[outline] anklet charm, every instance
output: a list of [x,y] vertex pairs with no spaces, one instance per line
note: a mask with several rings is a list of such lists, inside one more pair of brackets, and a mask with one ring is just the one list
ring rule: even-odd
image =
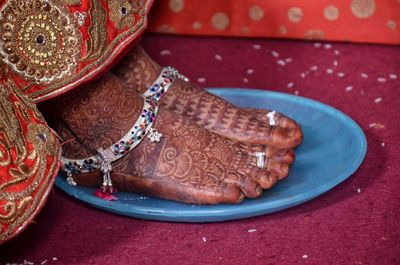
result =
[[147,136],[150,140],[150,142],[155,143],[156,143],[160,142],[162,137],[163,137],[163,134],[157,131],[156,129],[152,128],[151,127],[150,131],[149,131]]
[[265,164],[265,153],[263,152],[257,152],[253,154],[256,156],[257,160],[257,167],[261,169],[265,169],[266,165]]
[[71,185],[72,186],[77,186],[77,184],[74,180],[72,176],[72,173],[70,172],[67,173],[67,178],[66,180],[67,184]]
[[108,192],[112,194],[114,191],[111,179],[111,175],[110,172],[112,171],[112,167],[111,162],[107,160],[103,160],[102,163],[101,167],[100,169],[103,174],[103,181],[101,189],[101,192],[105,194],[106,193]]

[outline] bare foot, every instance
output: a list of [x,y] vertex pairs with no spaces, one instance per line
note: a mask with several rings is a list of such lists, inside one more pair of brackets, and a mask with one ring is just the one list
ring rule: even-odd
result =
[[[135,148],[113,165],[112,178],[114,185],[121,190],[135,192],[190,203],[210,204],[223,203],[238,203],[246,197],[255,198],[261,195],[264,189],[272,187],[278,179],[288,176],[290,166],[294,160],[294,152],[288,149],[283,150],[239,143],[213,133],[168,109],[160,107],[156,120],[153,126],[164,135],[159,143],[153,143],[146,138]],[[133,90],[125,85],[117,78],[109,74],[99,80],[56,99],[48,104],[58,104],[60,112],[48,117],[56,130],[65,140],[73,136],[74,140],[63,146],[64,156],[71,158],[81,158],[93,155],[99,147],[107,148],[127,133],[140,114],[144,100]],[[94,172],[76,175],[75,180],[78,184],[94,186],[101,184],[101,178],[98,170]],[[258,167],[255,152],[266,152],[265,169]]]
[[[259,144],[271,145],[280,148],[292,148],[298,146],[302,140],[302,133],[299,125],[291,119],[283,115],[278,113],[275,117],[276,126],[271,126],[267,115],[268,111],[264,110],[251,110],[238,108],[218,97],[211,94],[191,83],[180,80],[176,80],[171,88],[162,101],[162,106],[171,110],[175,113],[189,117],[197,124],[215,133],[238,141]],[[112,71],[140,94],[144,93],[156,78],[161,71],[161,67],[154,62],[139,45],[125,57]]]

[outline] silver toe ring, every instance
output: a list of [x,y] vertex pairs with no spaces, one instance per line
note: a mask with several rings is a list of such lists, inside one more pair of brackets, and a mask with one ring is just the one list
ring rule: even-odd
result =
[[265,156],[266,156],[264,152],[257,152],[253,154],[256,156],[257,160],[257,167],[261,169],[265,169],[266,165],[265,164]]
[[273,111],[271,111],[267,113],[267,115],[268,121],[270,126],[276,126],[277,124],[278,119],[276,115],[278,113],[275,110]]

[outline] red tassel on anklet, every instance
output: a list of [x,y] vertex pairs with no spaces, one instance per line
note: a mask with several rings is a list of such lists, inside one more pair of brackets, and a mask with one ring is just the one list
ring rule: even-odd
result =
[[116,193],[116,189],[114,188],[112,188],[112,190],[107,189],[105,190],[104,191],[103,187],[99,187],[101,188],[97,189],[95,193],[96,197],[109,201],[115,201],[119,199],[115,196],[113,195]]

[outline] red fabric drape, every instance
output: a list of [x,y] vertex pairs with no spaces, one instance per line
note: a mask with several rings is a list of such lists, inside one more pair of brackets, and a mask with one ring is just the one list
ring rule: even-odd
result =
[[316,1],[302,0],[281,0],[277,1],[251,0],[242,1],[226,0],[205,1],[201,0],[157,0],[153,8],[153,12],[149,30],[153,32],[175,33],[180,34],[261,37],[293,38],[300,39],[314,39],[395,44],[400,44],[400,0],[320,0]]

